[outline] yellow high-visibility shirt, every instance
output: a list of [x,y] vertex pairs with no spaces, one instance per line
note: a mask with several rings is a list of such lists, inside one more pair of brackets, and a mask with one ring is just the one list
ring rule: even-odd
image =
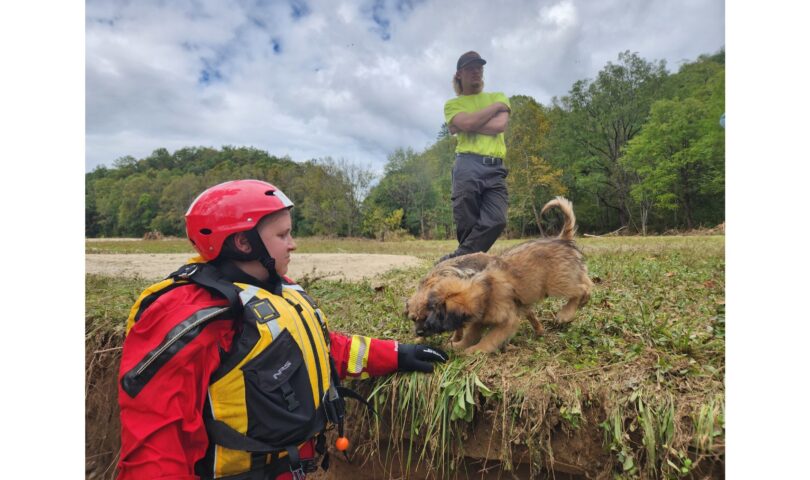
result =
[[[459,132],[457,136],[458,141],[455,153],[473,153],[486,156],[505,158],[506,152],[504,133],[493,135]],[[502,92],[483,92],[473,95],[462,95],[445,102],[444,111],[446,122],[449,126],[456,115],[461,112],[472,113],[482,109],[496,102],[502,102],[512,109],[508,99]]]

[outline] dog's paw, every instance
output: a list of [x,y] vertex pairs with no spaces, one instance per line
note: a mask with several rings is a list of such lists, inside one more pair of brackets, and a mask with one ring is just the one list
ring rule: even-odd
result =
[[485,348],[479,345],[475,345],[464,349],[463,353],[466,355],[482,354],[486,354],[491,353],[491,350]]
[[568,331],[571,326],[573,322],[560,322],[556,320],[547,324],[547,330],[551,332],[556,332],[556,333]]

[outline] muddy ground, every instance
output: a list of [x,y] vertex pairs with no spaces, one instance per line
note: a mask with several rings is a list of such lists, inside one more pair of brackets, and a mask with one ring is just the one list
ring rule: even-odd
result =
[[[306,276],[333,280],[342,279],[348,281],[370,280],[390,270],[410,268],[418,265],[423,261],[413,256],[380,254],[297,254],[293,254],[288,275],[298,281]],[[189,254],[85,254],[86,273],[113,276],[136,276],[149,280],[155,280],[163,278],[190,259]]]

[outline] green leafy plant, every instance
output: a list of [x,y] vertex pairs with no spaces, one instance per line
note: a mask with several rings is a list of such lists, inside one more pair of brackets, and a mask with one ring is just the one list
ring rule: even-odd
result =
[[[547,328],[544,336],[535,336],[526,321],[503,352],[484,356],[451,355],[451,360],[430,375],[415,373],[356,381],[351,386],[370,398],[381,420],[350,404],[346,425],[352,429],[355,459],[380,463],[391,477],[414,478],[429,470],[435,478],[475,476],[465,450],[472,432],[486,424],[494,459],[486,467],[515,472],[527,461],[537,476],[555,460],[564,461],[566,438],[604,437],[605,468],[617,478],[677,478],[711,463],[724,461],[725,289],[724,238],[719,236],[673,237],[584,238],[576,240],[586,255],[591,276],[598,279],[591,300],[568,328],[556,328],[552,316],[560,306],[554,300],[535,304],[535,311]],[[310,277],[306,289],[328,316],[330,329],[411,343],[415,340],[412,323],[401,315],[403,303],[438,256],[448,251],[454,242],[430,241],[378,241],[311,237],[298,240],[300,252],[407,253],[428,260],[418,267],[391,272],[373,282],[349,282]],[[103,418],[101,406],[116,406],[116,367],[126,317],[135,298],[150,282],[145,279],[88,275],[85,282],[88,428],[87,453],[100,475],[113,462],[120,433],[108,411]],[[126,251],[143,251],[138,245],[148,245],[157,253],[177,253],[171,240],[103,243],[112,247],[128,244]],[[500,239],[493,248],[494,254],[520,242]],[[441,334],[428,340],[435,345],[443,345],[449,337]],[[582,457],[583,466],[597,458]]]

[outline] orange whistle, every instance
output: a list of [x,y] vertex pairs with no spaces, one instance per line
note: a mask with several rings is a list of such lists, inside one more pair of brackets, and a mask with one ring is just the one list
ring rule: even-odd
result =
[[336,441],[335,445],[336,445],[337,450],[342,451],[346,451],[348,448],[350,444],[348,438],[344,437],[339,437]]

